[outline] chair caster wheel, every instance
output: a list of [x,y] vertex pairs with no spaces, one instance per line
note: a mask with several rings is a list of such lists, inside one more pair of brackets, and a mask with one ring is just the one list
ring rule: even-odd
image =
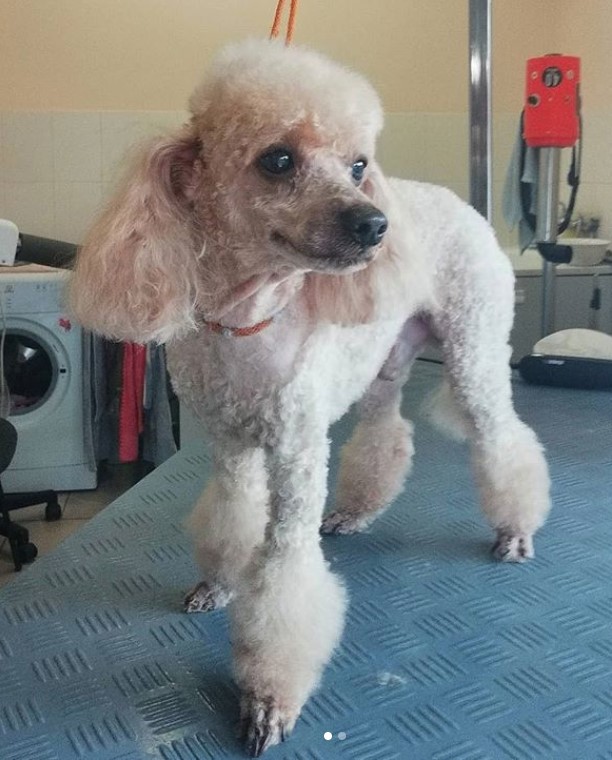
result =
[[29,531],[21,525],[16,525],[13,523],[11,523],[12,533],[12,540],[16,542],[16,544],[21,545],[26,545],[29,541]]
[[60,504],[56,501],[47,503],[45,510],[45,519],[48,521],[55,521],[59,520],[62,516],[62,512]]
[[38,551],[37,547],[32,543],[27,543],[17,547],[18,557],[21,563],[26,564],[32,562],[37,557]]

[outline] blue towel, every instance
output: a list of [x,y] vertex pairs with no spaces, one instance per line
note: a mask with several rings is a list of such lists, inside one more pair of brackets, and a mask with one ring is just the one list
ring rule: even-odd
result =
[[520,123],[517,136],[506,176],[503,193],[502,208],[504,219],[512,230],[518,225],[519,242],[521,253],[533,243],[535,238],[535,232],[525,217],[521,200],[521,184],[531,185],[531,203],[530,212],[535,214],[539,166],[538,148],[525,147],[524,167],[521,167],[521,157],[523,150],[522,127]]

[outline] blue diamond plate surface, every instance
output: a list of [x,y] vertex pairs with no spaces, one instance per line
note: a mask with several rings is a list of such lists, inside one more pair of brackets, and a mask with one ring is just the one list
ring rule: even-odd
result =
[[[523,566],[498,565],[489,559],[490,531],[479,514],[465,446],[445,440],[418,415],[419,402],[440,377],[440,368],[419,362],[406,393],[405,412],[417,421],[415,471],[399,501],[365,535],[324,539],[327,560],[349,585],[351,600],[344,637],[318,690],[308,703],[290,741],[268,752],[271,760],[612,760],[612,394],[548,389],[514,383],[518,412],[536,429],[547,448],[553,479],[554,511],[537,539],[537,560]],[[234,734],[239,699],[232,680],[226,612],[187,617],[181,611],[182,594],[198,578],[182,523],[210,473],[210,461],[203,444],[195,444],[159,468],[51,554],[38,559],[0,591],[0,759],[7,760],[229,760],[244,756]],[[338,449],[353,424],[350,416],[333,430],[332,487],[338,462]]]

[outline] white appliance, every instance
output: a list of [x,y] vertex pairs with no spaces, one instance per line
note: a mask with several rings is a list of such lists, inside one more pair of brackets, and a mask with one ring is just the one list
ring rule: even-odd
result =
[[14,264],[19,238],[19,231],[16,225],[9,220],[4,219],[0,219],[0,265],[5,266],[11,266]]
[[89,489],[97,487],[97,476],[86,410],[90,406],[83,374],[83,331],[68,317],[64,305],[64,289],[70,275],[68,271],[33,264],[0,269],[0,321],[2,369],[4,378],[2,389],[2,410],[18,431],[18,445],[12,463],[2,476],[3,488],[7,493],[51,489],[59,491]]

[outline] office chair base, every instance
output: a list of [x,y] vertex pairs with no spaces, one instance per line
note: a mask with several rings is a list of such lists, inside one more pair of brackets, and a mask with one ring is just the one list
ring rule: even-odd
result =
[[5,535],[8,539],[16,572],[21,570],[23,565],[32,562],[36,557],[38,553],[38,549],[34,544],[30,542],[28,530],[22,526],[11,521],[6,514],[0,516],[0,535]]
[[60,505],[57,499],[57,495],[55,495],[54,499],[48,500],[45,509],[45,519],[50,522],[59,520],[62,516],[62,510]]
[[28,530],[21,525],[11,521],[9,514],[10,508],[9,504],[13,504],[15,499],[21,499],[32,504],[45,503],[45,521],[58,521],[62,516],[62,511],[56,493],[52,491],[19,494],[15,496],[4,495],[5,509],[0,514],[0,534],[8,538],[15,570],[20,571],[24,564],[31,563],[38,556],[38,548],[30,541]]
[[35,544],[28,542],[27,543],[14,545],[11,542],[11,548],[15,567],[15,571],[20,571],[24,564],[32,563],[38,554],[38,550]]

